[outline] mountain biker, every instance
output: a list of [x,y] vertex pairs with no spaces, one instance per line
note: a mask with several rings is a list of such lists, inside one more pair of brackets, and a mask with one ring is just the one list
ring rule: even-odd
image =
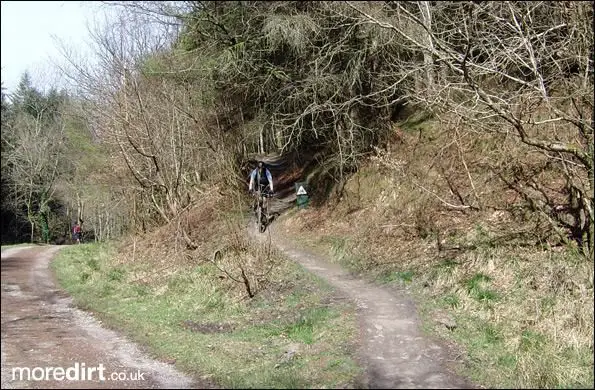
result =
[[73,228],[73,237],[75,241],[79,244],[81,243],[81,236],[82,230],[79,222],[77,222],[75,226]]
[[249,192],[255,195],[255,202],[252,208],[256,209],[257,201],[255,191],[257,185],[270,188],[270,193],[274,193],[273,180],[272,175],[268,169],[263,161],[257,161],[257,167],[250,173]]
[[[270,193],[274,193],[273,180],[271,173],[263,161],[258,161],[257,166],[250,174],[249,191],[251,192],[255,190],[255,185],[259,184],[263,186],[267,186],[267,184],[270,189]],[[255,182],[259,181],[259,183]]]

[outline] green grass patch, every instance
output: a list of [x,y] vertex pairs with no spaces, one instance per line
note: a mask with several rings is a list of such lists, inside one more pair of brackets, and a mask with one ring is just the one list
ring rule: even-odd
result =
[[398,124],[400,128],[407,132],[416,132],[420,130],[426,130],[432,120],[432,114],[429,112],[418,110],[413,113],[408,117],[404,120],[400,121]]
[[366,259],[359,254],[355,252],[354,248],[350,245],[345,237],[331,236],[323,236],[318,239],[318,243],[327,251],[320,251],[320,248],[313,248],[316,252],[329,257],[332,262],[337,263],[354,273],[359,273],[365,270],[366,266]]
[[534,331],[528,330],[523,330],[521,335],[521,339],[520,343],[519,348],[522,352],[525,352],[533,350],[540,350],[546,342],[544,335]]
[[442,298],[443,301],[446,306],[451,308],[454,309],[458,308],[461,304],[461,300],[457,294],[451,293],[452,294],[448,294]]
[[333,254],[333,259],[339,263],[343,261],[345,257],[349,255],[349,249],[347,244],[347,240],[343,237],[330,236],[326,236],[321,238],[321,242],[329,246],[332,254]]
[[411,283],[413,280],[415,274],[414,271],[408,270],[406,271],[396,271],[388,272],[383,274],[379,277],[379,281],[385,283],[389,283],[394,281],[398,281],[404,283]]
[[454,259],[448,258],[441,261],[434,266],[435,269],[439,272],[443,272],[447,274],[452,274],[455,270],[459,264],[459,262]]
[[[209,264],[184,268],[161,275],[152,282],[146,282],[137,275],[155,273],[154,266],[115,264],[113,248],[103,244],[89,244],[63,248],[51,264],[61,286],[68,291],[79,306],[93,311],[107,324],[123,331],[132,339],[147,346],[156,357],[176,359],[176,367],[190,374],[209,377],[220,386],[232,388],[321,388],[352,387],[362,373],[355,361],[355,348],[351,345],[357,334],[354,307],[344,303],[332,303],[332,290],[325,282],[304,271],[302,267],[282,260],[275,272],[271,286],[252,299],[239,299],[237,294],[217,278],[217,270]],[[291,360],[285,357],[291,351]]]
[[465,281],[465,285],[468,293],[475,299],[481,302],[485,302],[494,301],[498,299],[498,295],[495,291],[491,290],[486,287],[492,279],[488,276],[481,273],[477,273],[471,278]]
[[[427,273],[430,285],[436,280],[442,280],[440,295],[413,279],[412,292],[416,295],[426,331],[453,341],[462,348],[465,365],[460,368],[460,372],[486,387],[495,388],[593,388],[593,344],[576,342],[574,338],[592,329],[592,311],[589,318],[581,316],[585,309],[592,310],[586,292],[592,293],[591,277],[579,276],[589,274],[573,269],[563,256],[551,259],[549,263],[532,263],[514,256],[493,264],[487,272],[490,260],[502,258],[494,252],[487,252],[482,248],[481,253],[484,258],[465,270],[462,261],[443,261],[429,268],[432,272]],[[447,310],[457,323],[457,327],[449,331],[432,321],[435,310]],[[574,280],[573,286],[584,288],[572,292],[563,281],[570,278]],[[499,280],[508,280],[508,289],[497,289]],[[429,299],[427,293],[433,293],[441,297]],[[584,299],[584,303],[578,304],[576,299]],[[550,289],[551,293],[544,293],[544,288]],[[448,279],[444,278],[445,271],[449,273]],[[564,277],[560,276],[563,272],[570,273]],[[583,264],[585,271],[590,266]],[[556,283],[565,288],[560,290]]]
[[288,337],[293,340],[301,342],[305,344],[311,344],[314,342],[315,332],[315,327],[318,327],[324,324],[324,323],[331,314],[325,306],[320,308],[313,308],[300,315],[298,320],[294,323],[286,326],[285,331]]

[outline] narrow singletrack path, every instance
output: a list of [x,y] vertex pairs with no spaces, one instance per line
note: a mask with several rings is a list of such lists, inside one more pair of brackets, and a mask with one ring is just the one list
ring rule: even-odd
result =
[[268,239],[270,234],[271,242],[291,259],[302,265],[308,270],[329,282],[338,292],[354,302],[357,306],[360,329],[361,356],[366,372],[366,380],[368,388],[479,388],[469,381],[453,373],[447,366],[447,361],[452,358],[452,352],[437,342],[425,337],[419,329],[419,321],[414,304],[405,291],[395,291],[375,285],[354,277],[349,272],[319,256],[298,246],[281,232],[278,221],[272,223],[265,233],[258,233],[253,222],[249,229],[250,234],[264,241]]

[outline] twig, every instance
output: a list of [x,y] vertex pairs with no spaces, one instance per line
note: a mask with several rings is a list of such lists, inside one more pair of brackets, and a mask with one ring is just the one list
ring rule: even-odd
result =
[[431,191],[427,189],[420,184],[413,180],[413,183],[425,191],[432,195],[439,200],[445,205],[452,208],[457,209],[468,209],[472,207],[468,205],[454,205],[446,201]]
[[387,224],[385,225],[380,225],[379,227],[383,228],[390,227],[403,227],[401,226],[410,227],[416,227],[416,225],[408,224]]

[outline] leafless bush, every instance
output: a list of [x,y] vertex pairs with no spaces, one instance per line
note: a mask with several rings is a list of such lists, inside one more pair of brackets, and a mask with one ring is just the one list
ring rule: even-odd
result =
[[232,281],[243,285],[247,295],[252,298],[266,287],[268,281],[268,277],[276,264],[270,240],[263,246],[256,246],[247,240],[242,228],[242,230],[231,233],[231,239],[214,252],[212,262],[224,275]]

